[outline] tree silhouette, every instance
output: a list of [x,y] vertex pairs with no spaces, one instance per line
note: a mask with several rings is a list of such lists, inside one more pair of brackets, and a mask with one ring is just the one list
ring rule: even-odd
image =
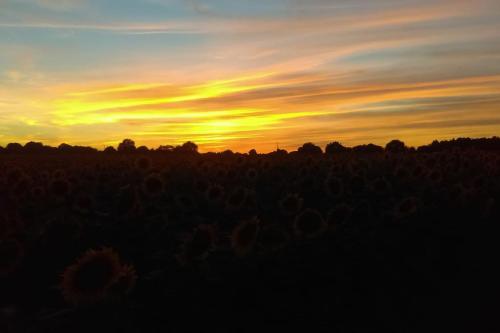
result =
[[175,147],[171,145],[160,145],[156,150],[156,151],[165,152],[171,152],[173,151]]
[[17,143],[9,143],[6,147],[6,151],[12,153],[19,153],[23,151],[23,146],[21,144]]
[[228,149],[224,151],[220,154],[224,157],[227,158],[231,158],[234,154],[234,152],[232,150]]
[[63,143],[59,145],[57,149],[59,150],[57,151],[64,152],[71,152],[73,148],[71,145],[64,143]]
[[26,143],[23,150],[28,153],[40,153],[44,151],[44,147],[42,143],[30,141],[31,142]]
[[298,153],[310,155],[317,155],[322,154],[322,151],[320,147],[310,142],[303,144],[303,146],[298,149]]
[[402,153],[408,150],[408,149],[404,143],[405,142],[403,142],[399,140],[393,140],[388,143],[387,144],[385,148],[386,151],[392,153]]
[[135,152],[136,150],[135,142],[133,140],[129,139],[125,139],[119,144],[118,149],[118,151],[121,152]]
[[352,148],[352,150],[356,153],[382,153],[384,150],[384,148],[380,146],[372,144],[369,144],[365,145],[359,145]]
[[116,149],[112,146],[107,146],[104,150],[105,153],[115,153],[116,151]]
[[150,150],[145,146],[144,145],[137,148],[138,153],[139,152],[142,153],[146,153]]
[[194,143],[190,141],[187,142],[180,146],[175,147],[175,152],[195,154],[198,153],[198,146]]
[[349,150],[349,148],[344,147],[341,143],[337,142],[330,142],[325,148],[325,154],[330,155],[335,155],[333,154],[348,152]]

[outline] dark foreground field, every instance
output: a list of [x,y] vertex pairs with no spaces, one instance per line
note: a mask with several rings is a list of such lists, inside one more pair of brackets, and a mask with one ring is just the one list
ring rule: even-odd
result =
[[347,151],[332,145],[327,155],[310,146],[297,153],[276,152],[271,154],[204,154],[180,150],[117,152],[72,151],[67,147],[58,151],[4,151],[0,153],[0,332],[144,332],[279,331],[306,326],[305,332],[323,331],[338,332],[500,332],[500,277],[497,271],[500,264],[500,150],[472,144],[465,147],[440,145],[416,151],[394,146],[384,150],[370,148]]

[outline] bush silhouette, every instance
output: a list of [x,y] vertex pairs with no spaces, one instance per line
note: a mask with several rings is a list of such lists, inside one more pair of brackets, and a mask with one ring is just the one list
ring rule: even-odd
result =
[[337,142],[330,142],[325,148],[325,154],[330,155],[332,155],[340,153],[344,153],[349,151],[349,149],[343,146],[341,143]]
[[298,149],[298,153],[308,155],[321,155],[322,153],[322,151],[320,147],[315,145],[312,143],[308,142]]
[[135,152],[136,150],[135,142],[133,140],[129,139],[124,139],[118,146],[118,152],[122,152],[126,153]]
[[408,151],[408,149],[404,143],[405,142],[403,142],[399,140],[393,140],[388,143],[387,144],[385,148],[386,151],[392,153],[402,153]]

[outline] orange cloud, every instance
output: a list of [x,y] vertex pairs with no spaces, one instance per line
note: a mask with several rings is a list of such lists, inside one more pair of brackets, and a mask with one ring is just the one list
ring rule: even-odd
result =
[[[204,149],[230,148],[240,150],[254,145],[263,150],[272,150],[277,142],[289,150],[298,144],[298,137],[325,143],[341,135],[346,141],[355,142],[370,133],[372,138],[380,143],[388,140],[396,133],[407,136],[416,144],[424,143],[422,137],[438,136],[443,129],[472,128],[481,129],[499,126],[500,116],[495,113],[493,108],[500,100],[500,75],[470,77],[436,81],[389,83],[357,83],[345,84],[335,76],[315,72],[311,73],[282,74],[262,73],[197,84],[183,85],[151,83],[118,85],[92,88],[82,91],[70,91],[50,101],[51,114],[50,121],[55,127],[71,129],[86,126],[113,126],[122,130],[121,136],[131,136],[139,142],[154,146],[164,143],[181,143],[188,140],[195,140]],[[462,111],[468,99],[479,108],[474,113]],[[96,136],[94,144],[99,146],[101,138]],[[441,119],[442,112],[446,112],[446,120]],[[419,132],[428,133],[422,136]]]

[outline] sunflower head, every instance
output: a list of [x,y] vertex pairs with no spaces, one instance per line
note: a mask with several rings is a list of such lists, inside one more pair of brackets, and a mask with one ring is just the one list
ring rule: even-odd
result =
[[211,185],[213,186],[208,187],[205,193],[206,198],[209,202],[217,204],[217,203],[221,203],[224,197],[224,191],[223,187],[217,184]]
[[88,194],[84,193],[80,193],[75,199],[74,203],[74,207],[78,212],[83,213],[87,213],[91,211],[94,205],[94,201],[92,197]]
[[160,175],[156,174],[151,174],[144,179],[143,184],[143,189],[146,194],[152,196],[159,196],[163,191],[164,187],[164,183]]
[[56,169],[52,174],[52,178],[55,179],[61,179],[66,178],[66,171],[62,169]]
[[233,231],[231,235],[231,241],[232,247],[235,253],[239,256],[244,256],[250,253],[253,249],[259,232],[260,226],[260,221],[256,218],[252,218],[252,219],[244,221],[237,225]]
[[287,246],[290,237],[287,232],[280,227],[276,225],[269,225],[264,227],[259,234],[258,240],[260,248],[267,253],[274,253],[279,251],[283,249]]
[[226,205],[229,211],[236,211],[240,209],[243,205],[246,199],[247,195],[247,191],[243,188],[236,188],[228,197],[226,201]]
[[284,215],[293,216],[297,214],[301,209],[302,208],[303,200],[296,194],[289,194],[281,200],[280,205],[281,211],[282,211]]
[[16,167],[17,168],[12,168],[8,170],[6,177],[7,183],[10,185],[14,185],[23,177],[24,173],[22,170]]
[[327,225],[320,213],[318,211],[311,209],[307,209],[295,218],[294,229],[297,236],[303,238],[313,238],[323,233],[326,229]]
[[395,208],[395,215],[398,220],[407,218],[417,213],[418,207],[418,202],[416,198],[412,197],[410,197],[403,199]]
[[135,161],[135,166],[138,170],[143,171],[148,171],[151,167],[152,163],[151,159],[145,156],[142,156]]
[[123,265],[118,275],[114,281],[109,288],[109,292],[112,297],[120,299],[131,293],[134,288],[136,284],[137,279],[137,275],[135,269],[132,265]]
[[428,178],[433,184],[437,184],[436,185],[441,183],[443,177],[442,176],[441,172],[437,170],[433,170],[428,173]]
[[67,196],[69,194],[70,190],[70,183],[64,178],[57,178],[52,181],[51,186],[51,192],[57,197],[63,198]]
[[179,194],[174,197],[174,201],[175,205],[176,208],[183,212],[191,212],[195,210],[196,206],[196,202],[191,196],[184,194]]
[[353,212],[353,208],[349,205],[344,203],[341,203],[332,208],[328,214],[327,218],[327,222],[329,226],[330,230],[336,230],[340,226],[347,224]]
[[334,176],[330,176],[326,179],[325,183],[325,187],[326,193],[330,196],[334,198],[338,198],[339,197],[343,194],[344,188],[342,180],[339,178]]
[[135,188],[131,186],[127,185],[119,189],[115,201],[115,208],[119,214],[126,214],[131,212],[139,206],[140,202],[138,194]]
[[63,297],[70,303],[77,305],[82,305],[99,303],[108,300],[114,293],[113,288],[123,291],[129,291],[135,282],[135,271],[129,266],[123,266],[117,253],[109,248],[105,248],[98,250],[89,250],[73,264],[66,268],[62,276],[61,286]]
[[384,178],[379,178],[375,180],[374,180],[372,184],[372,188],[374,192],[378,195],[383,195],[387,194],[390,190],[390,185],[388,181]]
[[183,246],[182,253],[178,257],[182,263],[186,264],[190,263],[194,260],[205,259],[213,249],[216,241],[216,234],[213,226],[201,224],[196,228],[191,236],[187,238]]
[[197,193],[205,193],[209,186],[209,184],[207,180],[203,178],[198,178],[194,183],[194,187]]
[[41,186],[35,186],[31,188],[31,198],[35,201],[39,201],[44,199],[46,194],[45,191],[45,189]]
[[257,170],[253,168],[249,168],[246,172],[246,178],[251,182],[253,182],[257,180],[258,174]]

